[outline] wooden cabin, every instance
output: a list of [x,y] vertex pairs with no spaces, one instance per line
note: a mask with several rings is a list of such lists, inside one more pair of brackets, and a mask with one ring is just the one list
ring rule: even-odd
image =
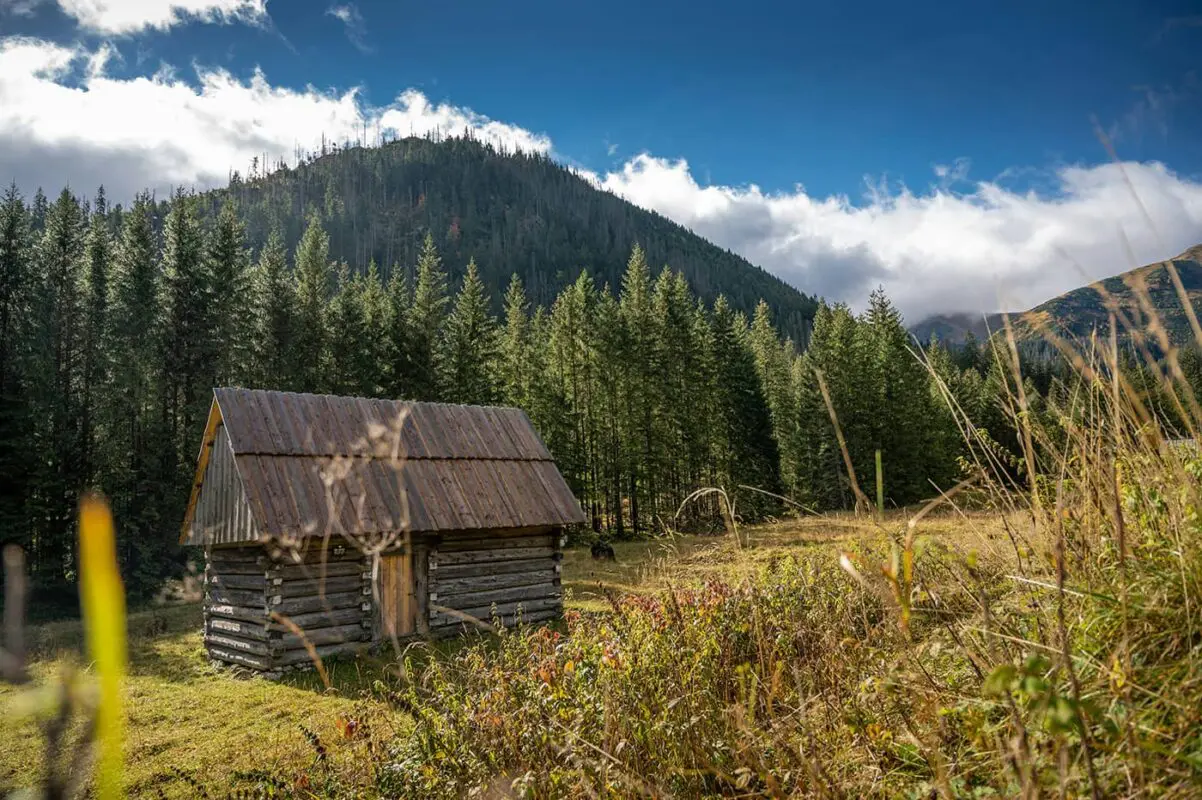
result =
[[560,566],[563,527],[584,522],[584,514],[526,414],[519,409],[380,400],[229,388],[215,389],[180,541],[205,548],[204,634],[207,651],[213,660],[267,672],[312,665],[310,647],[323,658],[409,637],[446,635],[481,624],[547,621],[562,614]]

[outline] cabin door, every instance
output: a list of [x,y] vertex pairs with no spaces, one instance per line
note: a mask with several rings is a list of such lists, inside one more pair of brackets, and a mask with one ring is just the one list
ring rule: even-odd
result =
[[407,636],[417,632],[417,602],[413,547],[407,543],[403,551],[380,557],[380,584],[381,620],[385,639]]

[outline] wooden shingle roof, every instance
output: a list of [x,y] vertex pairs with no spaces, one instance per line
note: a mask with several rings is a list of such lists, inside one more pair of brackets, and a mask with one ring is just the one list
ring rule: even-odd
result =
[[[194,545],[214,540],[196,523],[196,507],[212,447],[227,443],[259,535],[292,537],[339,532],[358,535],[554,526],[584,522],[584,514],[526,414],[521,409],[367,399],[271,391],[216,388],[183,532],[185,540]],[[215,436],[223,425],[228,437]]]

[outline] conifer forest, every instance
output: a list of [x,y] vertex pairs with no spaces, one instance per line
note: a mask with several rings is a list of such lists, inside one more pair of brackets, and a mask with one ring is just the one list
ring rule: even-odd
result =
[[[421,243],[389,264],[344,243],[333,258],[330,236],[349,237],[343,211],[353,198],[337,195],[330,180],[314,199],[278,187],[296,177],[285,174],[234,176],[228,191],[200,195],[180,191],[165,202],[144,194],[127,207],[64,189],[54,199],[7,190],[0,208],[0,537],[27,550],[34,588],[47,607],[74,602],[76,497],[97,487],[111,498],[118,525],[119,555],[132,598],[145,598],[184,568],[186,555],[176,542],[213,386],[227,386],[522,407],[532,419],[599,534],[626,539],[671,528],[700,531],[721,524],[712,503],[681,503],[700,487],[723,487],[743,519],[848,508],[872,495],[875,452],[882,453],[885,504],[896,507],[931,497],[956,481],[964,437],[949,410],[949,398],[981,425],[974,436],[1017,451],[1011,426],[992,400],[1012,390],[1006,359],[973,341],[950,352],[936,343],[920,349],[886,295],[876,291],[861,314],[780,292],[790,318],[784,326],[773,303],[700,292],[678,265],[652,263],[639,241],[629,241],[624,272],[610,276],[569,261],[518,271],[500,283],[491,243],[457,262],[440,252],[431,224],[405,233]],[[1037,404],[1056,389],[1052,374],[1037,363],[1026,373]],[[717,283],[682,238],[675,251],[710,290]],[[435,233],[453,243],[463,233],[454,222]],[[278,212],[284,195],[294,200],[291,216]],[[398,231],[395,218],[375,229]]]

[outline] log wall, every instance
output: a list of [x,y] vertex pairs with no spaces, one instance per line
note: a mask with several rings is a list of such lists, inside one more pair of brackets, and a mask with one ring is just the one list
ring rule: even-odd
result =
[[494,611],[504,626],[513,626],[519,619],[528,623],[541,622],[562,616],[560,531],[550,528],[504,532],[475,532],[459,535],[447,534],[432,540],[428,554],[429,630],[431,635],[444,636],[459,632],[467,622],[454,611],[492,624]]
[[205,580],[204,630],[206,647],[211,659],[263,671],[310,665],[312,660],[305,641],[322,657],[358,651],[370,645],[372,616],[370,574],[362,553],[349,544],[336,544],[323,548],[320,541],[311,541],[304,551],[268,549],[259,544],[211,549],[207,552]]

